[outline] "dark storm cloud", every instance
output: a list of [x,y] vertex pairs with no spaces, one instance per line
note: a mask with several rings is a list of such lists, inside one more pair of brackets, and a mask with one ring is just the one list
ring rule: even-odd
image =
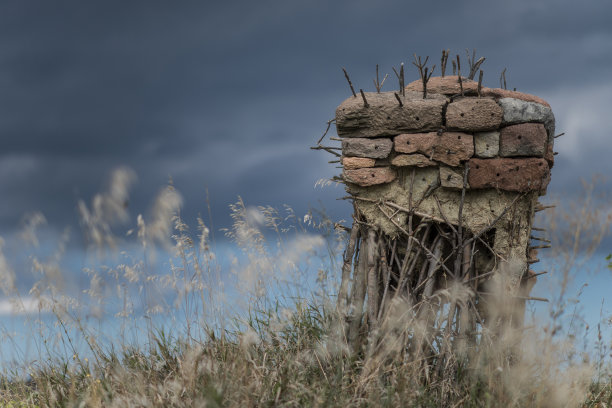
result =
[[[568,158],[559,158],[551,188],[575,192],[577,174],[589,177],[592,172],[612,172],[612,164],[590,161],[590,155],[602,156],[602,143],[610,147],[603,130],[590,123],[604,118],[594,117],[588,124],[567,101],[567,92],[581,92],[587,107],[607,103],[604,96],[595,103],[588,92],[612,81],[605,75],[612,59],[612,29],[606,20],[612,13],[612,5],[594,1],[580,2],[561,1],[479,1],[408,4],[400,1],[217,2],[31,1],[4,2],[0,7],[0,146],[0,233],[16,227],[23,213],[41,209],[53,223],[70,223],[78,198],[88,199],[103,186],[104,179],[115,166],[128,165],[140,176],[130,203],[131,213],[145,212],[157,191],[171,177],[185,198],[185,216],[193,218],[196,212],[204,212],[205,188],[209,188],[216,225],[227,224],[227,204],[241,194],[249,204],[293,205],[301,213],[321,199],[335,216],[345,215],[349,207],[332,199],[343,195],[342,189],[312,190],[316,180],[337,173],[326,154],[308,150],[349,91],[338,67],[346,65],[356,85],[369,90],[376,62],[387,72],[404,60],[410,79],[417,75],[410,63],[412,52],[429,56],[437,64],[439,49],[448,48],[465,58],[465,47],[474,47],[487,58],[484,68],[486,85],[496,87],[500,70],[507,66],[509,85],[548,98],[558,117],[558,129],[590,133],[558,140],[559,150]],[[388,89],[396,85],[393,77],[388,78]]]

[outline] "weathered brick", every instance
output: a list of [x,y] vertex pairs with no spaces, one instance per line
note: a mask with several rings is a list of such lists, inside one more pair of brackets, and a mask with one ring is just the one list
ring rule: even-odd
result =
[[488,96],[496,98],[494,99],[508,98],[512,98],[522,100],[528,102],[532,102],[540,104],[550,108],[550,104],[541,98],[534,95],[529,94],[516,91],[509,90],[498,88],[491,88],[483,87],[481,91],[481,96]]
[[509,98],[503,98],[498,101],[503,110],[503,124],[512,124],[532,122],[538,122],[543,123],[548,133],[548,139],[549,141],[553,139],[555,127],[555,118],[550,107],[538,103],[525,101],[519,99]]
[[436,166],[437,163],[429,159],[425,156],[418,153],[412,154],[402,154],[397,156],[392,159],[391,164],[397,167],[411,166],[422,167]]
[[396,152],[403,153],[421,153],[433,160],[447,164],[451,166],[456,166],[473,156],[474,150],[473,136],[469,134],[456,132],[445,132],[440,135],[434,132],[428,133],[404,134],[399,135],[394,138],[394,148]]
[[539,123],[522,123],[524,124],[513,125],[502,128],[500,132],[500,141],[499,154],[503,157],[526,156],[535,156],[542,157],[545,152],[547,140],[547,133],[543,124]]
[[395,135],[410,131],[427,131],[439,129],[442,125],[442,111],[448,100],[444,97],[439,95],[434,95],[425,99],[419,98],[417,94],[408,94],[404,97],[400,96],[404,105],[400,107],[393,92],[386,92],[382,93],[365,93],[369,106],[365,107],[361,97],[347,99],[336,109],[336,126],[338,135],[342,137],[373,137]]
[[491,98],[463,98],[450,103],[447,108],[446,115],[446,122],[447,128],[452,129],[470,131],[481,131],[494,130],[498,128],[502,121],[503,112],[500,106]]
[[546,161],[548,162],[549,168],[551,168],[551,170],[554,165],[554,149],[553,142],[549,141],[547,145],[547,150],[545,156]]
[[[453,168],[445,166],[440,166],[440,181],[442,187],[457,189],[463,189],[463,175],[464,169],[460,168]],[[469,188],[469,183],[467,183],[466,188]]]
[[391,151],[393,144],[392,139],[382,138],[371,139],[367,138],[352,138],[342,140],[342,152],[344,156],[348,156],[357,157],[379,159],[386,158]]
[[349,169],[368,168],[375,166],[375,159],[368,158],[354,157],[342,157],[342,164],[345,169]]
[[469,161],[469,174],[468,176],[469,184],[472,189],[493,188],[508,191],[520,192],[537,191],[546,188],[550,179],[550,171],[547,162],[542,158],[532,158],[516,159],[510,158],[482,159],[474,158]]
[[[430,78],[427,84],[427,94],[435,94],[456,95],[461,93],[461,88],[458,80],[458,76],[454,75],[455,76],[449,76],[441,77],[439,76]],[[462,82],[464,94],[477,94],[477,87],[478,83],[462,76]],[[405,88],[408,91],[412,91],[423,92],[423,85],[421,79],[409,83]]]
[[479,132],[474,134],[475,154],[476,157],[485,158],[493,158],[499,154],[499,141],[500,133],[496,131],[490,131],[488,132]]
[[392,182],[397,176],[396,172],[392,169],[387,167],[379,167],[375,168],[365,168],[350,170],[344,170],[343,174],[346,181],[364,187]]

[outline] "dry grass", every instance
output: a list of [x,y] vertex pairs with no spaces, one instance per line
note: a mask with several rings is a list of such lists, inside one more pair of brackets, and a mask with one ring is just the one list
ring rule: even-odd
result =
[[[430,372],[414,350],[423,350],[428,337],[422,314],[401,298],[395,299],[376,333],[363,340],[364,347],[352,350],[347,343],[344,321],[338,317],[334,295],[339,281],[340,256],[346,236],[322,215],[312,213],[303,218],[286,209],[281,213],[270,207],[248,208],[241,200],[232,207],[233,227],[225,233],[242,251],[224,267],[215,253],[211,233],[200,218],[194,233],[178,216],[182,198],[173,188],[162,189],[149,218],[138,216],[131,236],[139,249],[121,257],[114,252],[126,245],[116,232],[128,218],[123,205],[132,176],[125,168],[114,174],[109,190],[95,197],[91,205],[78,204],[82,223],[91,251],[91,261],[84,271],[90,283],[85,294],[72,297],[61,262],[62,244],[51,257],[31,257],[31,265],[39,277],[28,296],[17,292],[10,256],[0,253],[0,270],[4,290],[19,307],[29,295],[54,314],[56,326],[38,332],[38,355],[4,371],[0,380],[0,401],[3,406],[179,407],[186,406],[297,406],[517,407],[612,406],[609,339],[603,338],[601,326],[595,350],[580,350],[576,339],[583,338],[585,327],[576,323],[566,291],[571,277],[586,255],[593,254],[609,224],[609,214],[595,211],[590,202],[580,203],[578,216],[564,218],[557,209],[548,221],[550,238],[555,240],[561,285],[552,303],[549,321],[528,323],[526,329],[479,334],[477,343],[445,350],[426,358],[444,355],[445,363],[438,372]],[[104,319],[118,322],[118,336],[106,342],[95,323]],[[38,244],[36,230],[45,220],[38,215],[25,224],[24,237],[32,244]],[[461,300],[463,288],[457,287],[437,295]],[[160,268],[162,249],[171,252],[170,265]],[[318,272],[316,282],[304,268],[307,259]],[[130,340],[130,329],[144,332],[144,339]]]

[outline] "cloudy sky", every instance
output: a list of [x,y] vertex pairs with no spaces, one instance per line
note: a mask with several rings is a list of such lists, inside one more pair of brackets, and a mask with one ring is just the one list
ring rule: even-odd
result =
[[[465,60],[466,47],[487,58],[483,66],[485,86],[498,87],[500,72],[507,67],[507,86],[548,99],[557,118],[557,133],[567,132],[556,144],[557,156],[548,195],[572,199],[581,196],[581,180],[612,173],[612,137],[608,121],[612,100],[612,2],[603,0],[424,1],[388,0],[273,0],[245,1],[5,0],[0,3],[0,236],[5,238],[4,253],[14,256],[21,244],[13,244],[26,214],[41,212],[47,220],[52,252],[57,246],[55,236],[70,225],[73,239],[66,258],[67,266],[76,276],[82,266],[77,204],[80,199],[88,202],[104,188],[113,169],[129,166],[139,178],[131,190],[125,229],[134,227],[137,214],[149,214],[155,197],[170,179],[183,196],[182,216],[193,227],[198,213],[207,214],[206,193],[208,189],[215,231],[230,224],[228,205],[241,196],[248,205],[292,206],[298,215],[322,205],[335,220],[350,217],[349,203],[335,199],[344,195],[342,187],[315,188],[316,181],[339,173],[327,154],[310,150],[339,104],[351,94],[340,68],[346,67],[356,87],[371,91],[376,64],[393,77],[391,67],[406,63],[408,80],[418,79],[416,69],[410,64],[414,52],[437,64],[443,48]],[[592,301],[584,306],[596,323],[601,300],[606,294],[610,277],[598,277],[583,296]],[[18,286],[27,294],[34,277],[22,273],[28,261],[17,253]],[[77,294],[90,283],[82,273],[73,283]],[[551,296],[544,285],[537,285],[537,296]],[[0,317],[8,312],[6,299],[0,299]],[[599,184],[598,192],[609,191],[612,183]],[[391,77],[383,89],[392,90],[397,84]]]
[[[257,1],[79,1],[11,0],[0,3],[0,235],[8,236],[19,227],[24,214],[40,210],[57,229],[74,223],[78,199],[90,200],[117,166],[130,166],[138,176],[128,207],[132,217],[147,212],[157,191],[171,179],[184,198],[183,215],[191,224],[198,212],[206,212],[205,192],[208,188],[216,226],[229,224],[227,205],[241,195],[249,205],[291,205],[299,214],[322,203],[334,218],[347,217],[349,205],[334,199],[343,195],[342,188],[314,189],[315,181],[337,173],[326,154],[309,150],[334,114],[335,107],[350,94],[339,67],[345,66],[357,87],[371,90],[376,63],[385,72],[405,61],[409,80],[418,78],[410,63],[413,52],[437,62],[443,47],[465,58],[465,48],[475,48],[479,56],[486,56],[484,85],[496,87],[501,70],[507,66],[507,86],[548,99],[557,117],[557,131],[568,135],[557,140],[558,155],[549,191],[553,194],[578,194],[581,178],[612,173],[611,142],[607,121],[612,100],[612,3],[603,1],[545,0],[408,2],[404,0],[298,1],[265,0]],[[390,78],[387,90],[396,85]]]

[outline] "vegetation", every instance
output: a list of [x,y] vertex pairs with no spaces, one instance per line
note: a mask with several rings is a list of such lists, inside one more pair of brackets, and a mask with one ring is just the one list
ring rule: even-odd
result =
[[[581,406],[602,407],[612,406],[610,340],[603,335],[609,322],[602,316],[594,349],[579,349],[590,328],[580,322],[576,301],[567,295],[570,278],[596,249],[607,230],[611,215],[595,210],[588,190],[584,201],[566,213],[561,209],[553,210],[546,221],[559,267],[548,273],[560,279],[560,287],[551,301],[549,320],[536,316],[519,331],[494,337],[481,336],[480,344],[467,353],[453,349],[452,364],[439,374],[425,373],[422,364],[396,339],[415,335],[418,324],[403,317],[411,306],[397,301],[378,343],[353,350],[347,344],[343,323],[338,317],[334,295],[337,291],[340,257],[346,237],[343,229],[315,211],[299,218],[289,208],[281,213],[270,207],[249,208],[240,200],[231,209],[235,225],[225,233],[242,251],[230,261],[215,255],[214,238],[201,218],[194,234],[178,215],[182,198],[172,187],[162,190],[148,219],[138,216],[135,228],[128,235],[136,239],[131,247],[114,232],[128,219],[124,204],[132,175],[125,169],[115,172],[108,191],[95,197],[90,206],[79,202],[81,220],[90,249],[90,262],[83,271],[90,284],[84,294],[75,295],[59,283],[66,279],[60,260],[61,247],[50,257],[31,256],[30,265],[39,277],[28,295],[19,294],[8,255],[0,253],[0,271],[4,289],[18,307],[26,308],[27,296],[34,297],[41,312],[53,313],[55,325],[35,333],[39,354],[3,371],[0,381],[0,404],[9,407],[83,406],[94,407],[272,406],[541,407]],[[36,230],[44,218],[36,215],[26,225],[23,238],[37,245]],[[107,341],[100,321],[116,322],[116,336]],[[168,265],[159,261],[166,252],[172,254]],[[3,335],[10,342],[10,332]]]

